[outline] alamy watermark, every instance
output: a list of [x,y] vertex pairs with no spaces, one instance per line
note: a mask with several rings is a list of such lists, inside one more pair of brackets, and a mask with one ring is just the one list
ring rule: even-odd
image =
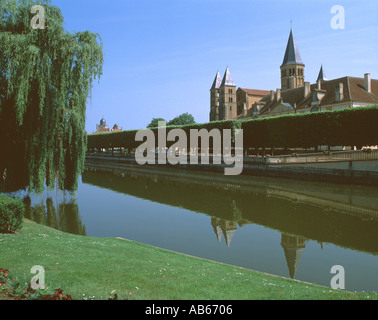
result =
[[[227,165],[224,170],[225,175],[238,175],[242,173],[243,169],[243,129],[235,129],[235,145],[233,149],[232,144],[232,129],[226,129],[220,130],[215,128],[209,131],[205,129],[190,129],[190,147],[188,150],[188,140],[187,133],[182,129],[170,129],[167,135],[166,122],[160,120],[159,125],[157,138],[158,146],[155,145],[156,138],[154,131],[147,129],[139,130],[136,135],[135,140],[143,143],[136,149],[135,158],[137,163],[141,165],[148,164],[155,164],[157,155],[157,163],[160,164],[188,164],[188,156],[190,164],[198,164],[199,156],[201,159],[201,164],[210,164],[210,137],[213,142],[213,148],[212,156],[213,164],[222,164],[222,160]],[[167,149],[167,141],[174,143]],[[199,140],[202,142],[199,147]],[[234,149],[234,155],[231,153]]]
[[331,9],[331,14],[333,14],[334,15],[331,20],[330,24],[332,29],[336,30],[339,29],[345,29],[345,10],[343,6],[339,5],[334,5]]
[[339,265],[334,265],[331,269],[331,274],[335,274],[336,275],[332,277],[330,284],[332,289],[339,290],[337,289],[344,290],[345,288],[345,270],[343,266]]
[[34,15],[31,21],[31,27],[36,30],[37,29],[44,29],[45,27],[45,10],[43,6],[39,5],[36,5],[31,8],[31,14],[35,14]]
[[45,289],[45,271],[43,267],[38,265],[36,265],[32,267],[30,272],[33,274],[37,274],[31,279],[31,283],[30,284],[32,289],[36,290],[39,289]]

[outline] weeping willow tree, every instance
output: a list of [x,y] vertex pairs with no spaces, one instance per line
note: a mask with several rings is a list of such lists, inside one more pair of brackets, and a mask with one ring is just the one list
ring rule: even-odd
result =
[[[0,0],[0,173],[0,180],[5,181],[8,190],[28,189],[35,192],[43,191],[45,184],[52,189],[57,181],[61,190],[74,191],[77,187],[78,178],[83,170],[87,139],[85,132],[85,122],[86,104],[95,79],[100,79],[103,63],[103,49],[100,35],[88,31],[72,33],[65,30],[63,26],[64,20],[60,9],[52,5],[49,0],[38,1],[24,0]],[[44,28],[34,29],[30,21],[36,16],[32,12],[32,7],[38,4],[44,8]]]

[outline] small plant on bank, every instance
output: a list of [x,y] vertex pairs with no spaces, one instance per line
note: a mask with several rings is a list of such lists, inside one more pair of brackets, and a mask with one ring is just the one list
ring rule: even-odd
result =
[[72,300],[71,296],[67,294],[65,294],[64,296],[63,291],[60,287],[59,289],[55,289],[53,294],[47,294],[41,297],[43,301],[44,300]]
[[14,233],[21,227],[23,218],[24,217],[25,209],[22,199],[16,199],[8,197],[9,196],[0,195],[0,233]]
[[18,297],[20,298],[25,297],[29,290],[28,289],[27,283],[20,281],[17,279],[12,279],[9,275],[9,271],[8,269],[0,268],[0,292],[10,297]]
[[2,293],[9,297],[11,297],[20,300],[72,300],[71,296],[67,294],[63,294],[63,290],[61,288],[53,290],[52,292],[45,289],[38,289],[36,290],[32,288],[30,282],[26,282],[9,276],[9,270],[0,267],[0,293]]
[[4,290],[6,285],[7,285],[8,281],[8,275],[9,271],[6,269],[0,268],[0,291]]

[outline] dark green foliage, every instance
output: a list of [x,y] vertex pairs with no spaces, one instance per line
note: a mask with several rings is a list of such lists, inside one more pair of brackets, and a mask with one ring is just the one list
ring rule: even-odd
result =
[[[369,146],[378,144],[378,106],[373,106],[369,107],[362,107],[337,111],[332,111],[302,114],[295,114],[269,118],[265,118],[242,121],[235,120],[217,121],[201,124],[194,124],[182,126],[166,126],[167,133],[171,130],[177,128],[183,129],[189,138],[190,134],[190,129],[206,129],[209,131],[213,129],[231,129],[234,137],[236,129],[243,129],[244,148],[254,147],[255,148],[270,147],[295,148],[309,148],[322,145],[339,146]],[[90,149],[99,148],[115,148],[119,147],[128,148],[137,148],[142,143],[134,141],[137,130],[120,132],[96,134],[88,136],[88,146]],[[153,128],[156,138],[157,139],[158,128]]]
[[88,142],[87,146],[89,150],[96,148],[102,148],[106,149],[111,148],[136,148],[142,143],[135,141],[135,136],[138,130],[128,130],[130,131],[110,132],[88,135]]
[[[77,180],[84,167],[84,159],[86,148],[86,137],[84,133],[86,104],[92,85],[92,80],[100,77],[102,72],[103,54],[100,36],[87,31],[70,33],[63,28],[64,21],[60,9],[51,5],[49,0],[34,2],[30,0],[0,0],[0,133],[1,137],[0,144],[1,155],[0,162],[0,173],[7,172],[7,190],[27,189],[39,192],[43,190],[45,181],[50,188],[54,187],[55,178],[58,177],[59,187],[64,190],[76,190]],[[45,29],[35,29],[31,27],[31,7],[37,3],[45,7]]]
[[336,111],[331,111],[312,113],[287,115],[271,118],[265,118],[261,119],[244,121],[242,125],[244,136],[244,147],[289,147],[308,148],[322,145],[337,146],[366,146],[378,144],[378,106],[351,108]]
[[[128,148],[132,149],[136,148],[143,143],[135,140],[135,136],[138,130],[131,130],[129,131],[103,133],[88,135],[88,149],[90,150],[104,148],[104,149],[115,148]],[[235,130],[241,128],[241,122],[234,120],[227,120],[223,121],[212,122],[201,124],[190,124],[182,126],[169,126],[165,127],[167,134],[168,134],[170,130],[177,129],[181,129],[185,131],[188,138],[188,144],[190,143],[189,139],[190,135],[190,130],[193,129],[199,130],[203,129],[207,129],[209,132],[213,129],[217,129],[221,130],[226,129],[232,129],[232,140],[234,143]],[[155,135],[155,145],[158,146],[158,132],[159,128],[150,128],[149,130],[153,131]],[[169,146],[176,142],[167,142],[167,147],[171,147]]]
[[4,195],[0,195],[0,233],[13,233],[17,231],[21,227],[23,218],[24,217],[25,209],[22,199],[15,199],[8,197]]
[[178,116],[171,120],[166,124],[169,126],[174,126],[183,125],[194,124],[196,123],[194,118],[191,114],[187,113],[185,113]]
[[158,122],[166,122],[166,120],[162,118],[153,118],[149,125],[148,124],[147,128],[153,128],[158,127]]

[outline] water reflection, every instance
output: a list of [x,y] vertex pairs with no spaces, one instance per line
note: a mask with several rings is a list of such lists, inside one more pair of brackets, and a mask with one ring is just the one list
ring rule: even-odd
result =
[[[240,266],[329,286],[329,268],[335,264],[344,264],[348,271],[348,290],[378,290],[378,256],[378,188],[338,185],[252,177],[226,177],[222,175],[203,172],[199,173],[186,171],[160,168],[156,170],[118,165],[87,163],[87,168],[82,177],[82,182],[119,195],[123,194],[180,209],[176,215],[182,215],[181,209],[205,215],[210,219],[196,219],[195,229],[190,230],[194,225],[185,225],[189,220],[182,219],[161,222],[157,220],[141,222],[139,226],[130,213],[125,220],[131,226],[125,231],[125,237],[148,243],[153,238],[153,245]],[[141,240],[132,235],[132,229],[138,229],[141,234],[147,226],[161,229],[161,233],[156,232],[150,235],[144,235]],[[144,213],[148,208],[139,209],[134,215],[149,219],[156,216]],[[197,225],[199,220],[210,225],[208,231]],[[213,246],[211,240],[225,247],[226,251]],[[213,233],[211,238],[204,236],[204,232]],[[113,209],[119,208],[116,204],[112,204]],[[281,255],[277,250],[278,246],[281,250]],[[280,238],[275,237],[275,233],[279,234]],[[173,236],[174,228],[178,229]],[[165,240],[154,240],[159,237]],[[328,249],[323,252],[325,245]],[[190,239],[191,234],[196,237]]]
[[302,255],[303,250],[305,246],[306,239],[302,237],[284,234],[282,234],[281,239],[281,245],[284,250],[284,252],[289,272],[291,278],[294,278],[296,271],[298,267],[299,261]]
[[66,200],[60,203],[54,203],[54,200],[49,196],[46,200],[42,199],[34,205],[32,199],[29,195],[24,198],[25,208],[25,217],[28,219],[38,223],[44,225],[69,233],[79,235],[86,235],[86,230],[81,220],[78,206],[75,199],[69,199],[66,203]]
[[66,232],[97,237],[121,237],[167,249],[264,272],[329,286],[331,266],[338,264],[343,265],[347,271],[347,290],[378,290],[378,188],[329,184],[246,176],[225,176],[221,174],[162,168],[155,169],[121,164],[88,162],[82,176],[76,196],[45,194],[42,199],[25,199],[27,206],[27,218]]
[[[160,169],[157,171],[145,170],[137,168],[129,169],[111,166],[106,167],[90,164],[82,177],[83,182],[118,192],[212,216],[211,224],[219,242],[224,235],[228,247],[234,235],[241,226],[248,224],[256,224],[279,231],[283,234],[282,239],[298,238],[315,240],[321,245],[325,242],[352,249],[374,254],[378,254],[378,196],[376,188],[371,188],[330,185],[326,186],[294,181],[282,181],[245,177],[224,178],[218,175],[187,173],[174,173]],[[288,240],[282,240],[282,246],[288,253],[290,246]],[[299,249],[304,249],[304,240],[292,242],[301,244]]]

